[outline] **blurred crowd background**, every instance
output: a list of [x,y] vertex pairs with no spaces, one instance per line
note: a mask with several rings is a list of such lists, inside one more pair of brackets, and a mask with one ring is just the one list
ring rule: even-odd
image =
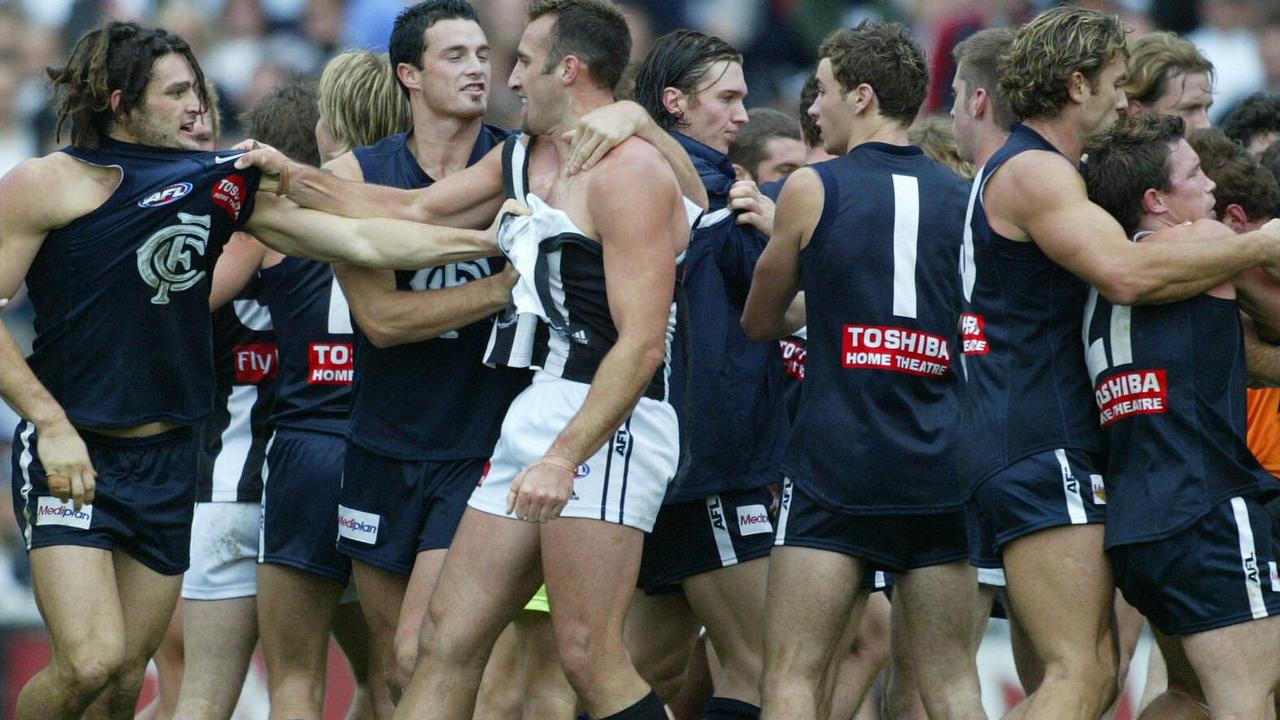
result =
[[[161,26],[186,38],[220,92],[225,148],[242,138],[237,115],[279,85],[315,79],[328,58],[351,46],[382,51],[403,0],[0,0],[0,174],[25,159],[57,148],[44,68],[60,62],[76,37],[107,19],[120,18]],[[770,105],[794,114],[800,89],[814,65],[817,46],[831,29],[870,18],[900,21],[912,27],[934,70],[925,112],[944,113],[950,111],[951,48],[969,34],[984,27],[1019,24],[1051,3],[1041,0],[621,0],[632,22],[635,59],[643,55],[651,39],[681,26],[721,36],[743,52],[750,93],[748,107]],[[1076,3],[1122,16],[1134,39],[1154,29],[1177,31],[1196,43],[1216,67],[1215,104],[1210,114],[1217,121],[1246,95],[1262,89],[1280,93],[1280,3],[1275,0],[1090,0]],[[22,543],[12,511],[8,444],[17,420],[0,402],[0,598],[0,625],[39,621],[30,595]],[[492,45],[491,122],[513,126],[519,102],[505,87],[523,21],[525,0],[473,0]],[[29,308],[17,297],[2,316],[28,350],[31,336]]]

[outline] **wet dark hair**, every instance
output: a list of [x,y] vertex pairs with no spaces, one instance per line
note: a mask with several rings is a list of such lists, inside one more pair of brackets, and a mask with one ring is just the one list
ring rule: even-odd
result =
[[402,92],[408,97],[408,89],[401,83],[395,70],[399,63],[406,63],[422,70],[422,55],[427,50],[426,31],[438,22],[451,19],[463,19],[479,22],[474,7],[466,0],[426,0],[405,9],[397,16],[389,42],[389,58],[393,75]]
[[1230,138],[1247,146],[1251,144],[1256,136],[1272,133],[1280,133],[1280,94],[1259,92],[1248,96],[1229,112],[1220,125],[1223,132]]
[[1086,147],[1087,158],[1085,178],[1089,198],[1113,216],[1130,236],[1135,232],[1141,218],[1143,194],[1149,189],[1167,190],[1170,186],[1169,163],[1171,145],[1184,136],[1184,121],[1178,116],[1157,116],[1144,115],[1119,121]]
[[743,58],[737,50],[720,38],[695,31],[682,29],[664,35],[655,41],[637,69],[633,96],[636,102],[643,106],[662,128],[669,131],[681,128],[684,124],[682,119],[668,111],[663,104],[663,92],[668,86],[691,96],[712,85],[720,79],[706,77],[712,65],[722,61],[742,63]]
[[321,160],[315,134],[315,128],[319,118],[319,111],[316,90],[309,84],[298,83],[280,88],[260,100],[241,116],[240,121],[249,136],[275,147],[293,160],[315,166],[319,165]]
[[142,104],[155,60],[170,54],[179,54],[188,62],[195,76],[195,90],[203,108],[209,106],[206,82],[200,66],[186,41],[159,28],[146,28],[135,23],[114,21],[82,35],[72,49],[64,66],[47,68],[53,90],[57,114],[55,137],[60,140],[63,126],[69,121],[71,125],[71,143],[77,148],[96,148],[112,128],[116,114],[111,105],[111,94],[118,90],[122,92],[118,112],[128,113]]

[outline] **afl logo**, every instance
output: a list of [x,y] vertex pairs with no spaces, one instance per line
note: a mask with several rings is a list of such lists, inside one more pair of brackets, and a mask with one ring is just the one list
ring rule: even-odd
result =
[[207,245],[211,220],[209,215],[192,215],[179,212],[178,219],[182,222],[162,229],[153,234],[136,252],[138,270],[143,280],[158,292],[151,299],[152,304],[163,305],[169,303],[169,293],[189,289],[201,281],[206,275],[204,268],[197,268],[192,252],[203,257]]
[[193,185],[188,182],[179,182],[152,193],[137,203],[141,208],[151,208],[163,206],[179,200],[191,192]]

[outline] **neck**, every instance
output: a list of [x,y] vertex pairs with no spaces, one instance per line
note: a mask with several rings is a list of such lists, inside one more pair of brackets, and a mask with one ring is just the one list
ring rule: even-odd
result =
[[907,135],[907,126],[897,120],[877,115],[854,129],[847,147],[847,153],[863,143],[878,142],[894,145],[905,146],[910,144]]
[[1074,164],[1078,165],[1082,156],[1086,137],[1080,130],[1072,115],[1065,111],[1057,116],[1037,118],[1025,120],[1024,124],[1038,133]]
[[559,119],[551,128],[540,134],[549,138],[561,157],[567,157],[567,152],[570,142],[563,139],[564,133],[574,129],[579,119],[595,110],[613,103],[612,93],[593,87],[573,92]]
[[463,118],[434,112],[416,101],[412,104],[413,128],[409,148],[421,167],[428,175],[437,180],[466,167],[483,124],[483,117]]
[[1157,215],[1147,214],[1143,214],[1140,218],[1135,232],[1148,231],[1154,232],[1162,229],[1180,224],[1174,219],[1165,214]]
[[1009,137],[1009,132],[993,128],[988,132],[983,132],[978,140],[974,160],[975,167],[981,167],[1002,147]]

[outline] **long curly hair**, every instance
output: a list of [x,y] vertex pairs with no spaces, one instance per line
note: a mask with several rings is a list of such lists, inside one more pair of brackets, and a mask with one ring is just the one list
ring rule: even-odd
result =
[[[63,127],[69,120],[72,145],[78,148],[96,148],[111,129],[117,112],[127,113],[142,104],[154,61],[171,53],[181,54],[190,65],[196,77],[195,90],[203,108],[210,106],[206,82],[199,64],[186,41],[159,28],[145,28],[135,23],[114,21],[82,35],[72,49],[64,66],[47,68],[57,110],[56,138],[60,140]],[[111,95],[116,89],[122,92],[119,106],[114,112],[111,106]]]
[[1101,73],[1116,57],[1127,57],[1125,33],[1116,17],[1090,10],[1068,6],[1059,6],[1042,12],[1017,31],[1012,48],[1000,59],[998,68],[1000,85],[1015,115],[1020,119],[1054,116],[1067,104],[1070,79],[1075,72],[1080,72],[1093,87]]

